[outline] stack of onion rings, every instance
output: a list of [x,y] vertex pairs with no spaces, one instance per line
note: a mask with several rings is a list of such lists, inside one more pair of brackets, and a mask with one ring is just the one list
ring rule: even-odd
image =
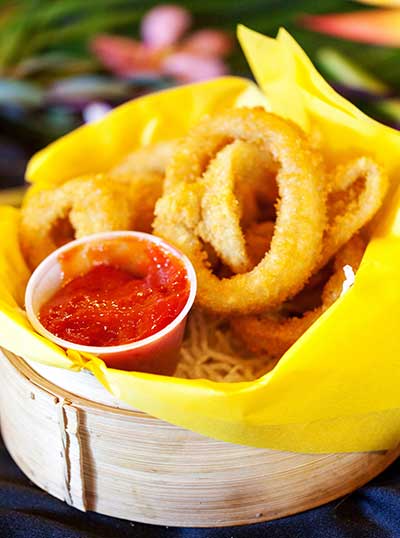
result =
[[[188,256],[194,265],[198,279],[198,303],[209,310],[223,314],[256,313],[275,306],[292,296],[304,286],[321,254],[326,215],[326,191],[324,178],[319,159],[314,156],[303,134],[296,126],[260,108],[250,109],[233,109],[219,116],[206,119],[191,131],[175,153],[167,169],[164,194],[156,206],[155,233],[172,242]],[[258,265],[248,272],[220,280],[205,263],[206,257],[198,231],[203,219],[202,204],[204,193],[204,185],[201,179],[209,163],[222,148],[236,140],[242,140],[257,146],[279,164],[276,179],[279,191],[278,212],[270,249]]]
[[[183,251],[193,263],[198,279],[197,307],[199,324],[207,323],[207,319],[217,320],[224,337],[214,351],[199,344],[185,347],[185,369],[191,364],[190,350],[214,376],[224,371],[224,379],[233,379],[232,369],[237,342],[255,354],[254,371],[271,366],[340,296],[344,279],[343,266],[348,264],[356,271],[367,243],[362,238],[366,226],[381,207],[388,189],[388,178],[382,166],[369,156],[358,156],[338,165],[333,171],[327,169],[322,154],[313,140],[292,123],[261,108],[236,108],[204,119],[180,141],[167,141],[143,147],[130,153],[104,175],[72,179],[53,189],[42,190],[36,185],[30,190],[22,209],[20,233],[22,251],[31,269],[63,242],[95,232],[129,229],[156,233]],[[230,366],[215,363],[228,357]],[[226,345],[231,337],[233,345]]]

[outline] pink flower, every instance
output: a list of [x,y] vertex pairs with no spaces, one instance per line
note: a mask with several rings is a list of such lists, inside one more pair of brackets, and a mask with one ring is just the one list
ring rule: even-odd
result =
[[174,5],[161,5],[155,7],[148,12],[144,17],[141,24],[141,35],[145,44],[151,47],[158,48],[168,47],[178,42],[190,27],[192,23],[191,13],[182,7]]
[[197,31],[183,39],[184,35],[191,26],[191,15],[187,10],[179,6],[171,5],[161,5],[152,9],[144,16],[141,26],[141,34],[143,41],[138,41],[124,37],[101,35],[97,36],[91,43],[91,49],[105,67],[119,76],[123,77],[147,75],[171,76],[179,82],[192,82],[212,78],[226,74],[228,70],[222,58],[230,53],[233,47],[233,43],[229,35],[223,31],[209,28]]
[[148,47],[144,44],[129,38],[106,35],[100,35],[92,40],[91,49],[105,67],[119,76],[158,74],[160,67],[161,54]]
[[214,57],[197,55],[186,52],[177,52],[169,55],[165,58],[162,64],[162,68],[164,73],[184,83],[195,82],[209,79],[224,75],[228,72],[227,67],[221,59]]
[[211,29],[205,29],[199,30],[191,34],[182,44],[181,48],[187,52],[200,55],[222,57],[227,55],[232,52],[233,44],[231,37],[226,32],[209,28]]

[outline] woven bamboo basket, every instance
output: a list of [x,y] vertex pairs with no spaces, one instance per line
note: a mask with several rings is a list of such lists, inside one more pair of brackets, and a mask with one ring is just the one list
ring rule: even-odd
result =
[[[42,376],[23,360],[4,350],[0,359],[0,406],[2,434],[8,450],[23,472],[37,485],[52,495],[81,510],[88,510],[126,519],[160,525],[202,527],[248,524],[290,515],[325,503],[350,492],[381,472],[399,455],[400,449],[384,452],[314,455],[266,450],[220,442],[172,425],[120,404],[114,399],[88,374],[74,373],[36,365]],[[72,393],[90,393],[90,399]],[[69,386],[69,392],[57,385]],[[57,386],[49,378],[55,378]]]

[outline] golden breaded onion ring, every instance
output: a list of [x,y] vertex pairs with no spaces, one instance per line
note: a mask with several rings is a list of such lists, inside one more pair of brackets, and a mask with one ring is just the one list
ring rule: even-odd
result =
[[120,174],[111,176],[114,181],[119,183],[126,188],[126,197],[128,198],[131,217],[131,227],[133,230],[152,233],[152,225],[154,218],[154,211],[156,202],[162,195],[164,180],[164,175],[159,172],[153,171]]
[[248,222],[256,218],[257,214],[256,197],[257,189],[272,181],[268,175],[271,159],[270,155],[257,146],[242,140],[236,140],[223,148],[210,163],[202,177],[201,182],[204,188],[201,201],[202,219],[199,224],[198,231],[201,238],[212,246],[224,264],[231,268],[234,273],[241,273],[249,269],[251,263],[247,254],[245,240],[241,225],[243,221]]
[[70,180],[56,188],[34,192],[27,197],[21,211],[20,240],[22,250],[28,264],[33,270],[45,257],[64,243],[72,239],[99,232],[129,229],[131,223],[131,219],[128,200],[121,186],[101,175],[87,177]]
[[[205,120],[193,129],[175,153],[167,169],[164,194],[156,206],[155,233],[163,237],[182,250],[194,264],[198,279],[198,303],[208,310],[223,314],[256,313],[280,303],[301,289],[311,274],[321,254],[323,231],[325,227],[325,178],[318,161],[311,151],[301,131],[292,124],[260,108],[252,109],[234,109]],[[220,279],[212,273],[206,263],[206,255],[199,237],[198,228],[202,220],[201,202],[204,190],[200,180],[209,163],[222,148],[238,138],[259,146],[279,163],[277,178],[279,193],[276,223],[270,249],[258,265],[248,272],[228,278]]]
[[154,218],[154,213],[155,203],[162,193],[166,167],[172,156],[177,146],[177,140],[171,140],[148,145],[137,149],[131,152],[127,155],[116,165],[108,172],[109,177],[123,184],[127,187],[127,195],[129,199],[130,209],[132,217],[132,229],[149,233],[152,233],[152,225]]
[[350,265],[355,272],[358,268],[366,246],[360,236],[355,236],[336,254],[334,262],[334,271],[324,287],[322,293],[322,305],[306,312],[302,316],[289,317],[280,314],[261,316],[246,316],[232,319],[230,323],[231,329],[245,344],[250,351],[257,353],[266,353],[272,358],[277,358],[283,355],[300,337],[341,295],[344,279],[343,266]]
[[327,201],[328,207],[328,224],[326,229],[320,266],[325,265],[330,258],[357,232],[367,223],[371,220],[381,206],[388,189],[389,184],[387,175],[383,168],[372,159],[366,156],[353,159],[336,168]]
[[134,175],[152,172],[164,175],[166,167],[170,160],[177,146],[177,140],[170,140],[156,143],[141,147],[134,150],[128,154],[116,165],[109,171],[110,176],[114,176],[130,174]]

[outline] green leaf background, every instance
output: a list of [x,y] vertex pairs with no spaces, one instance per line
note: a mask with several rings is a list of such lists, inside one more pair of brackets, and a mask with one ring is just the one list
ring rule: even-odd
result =
[[[57,51],[65,55],[65,61],[69,58],[91,61],[93,68],[95,63],[88,50],[87,42],[99,32],[110,32],[131,36],[137,36],[140,21],[144,13],[159,2],[144,0],[45,0],[23,0],[12,2],[2,0],[0,4],[0,68],[4,74],[12,72],[16,64],[30,57]],[[240,22],[268,35],[274,36],[281,25],[286,27],[300,43],[313,60],[319,47],[328,46],[335,48],[378,77],[400,91],[400,50],[378,46],[360,44],[333,38],[302,29],[299,20],[303,14],[316,14],[351,11],[368,8],[360,4],[346,0],[242,0],[192,0],[184,2],[174,2],[185,6],[192,12],[196,27],[212,26],[225,29],[234,34],[236,25]],[[248,75],[248,69],[241,53],[238,49],[231,59],[232,71]]]
[[[101,88],[107,88],[104,99],[109,95],[118,95],[120,82],[104,70],[91,53],[88,46],[91,39],[100,33],[106,33],[138,37],[141,18],[150,8],[161,3],[148,0],[0,0],[0,122],[7,137],[14,144],[21,145],[30,154],[78,125],[82,118],[64,104],[49,105],[47,90],[67,78],[75,80],[69,85],[87,96],[91,87],[95,96],[101,95]],[[343,83],[335,78],[322,60],[321,50],[331,49],[378,81],[388,86],[393,98],[389,101],[373,101],[354,98],[357,105],[379,119],[400,126],[400,60],[400,49],[369,45],[334,38],[304,29],[300,23],[303,15],[354,11],[371,8],[350,0],[190,0],[185,2],[172,0],[167,2],[183,5],[192,12],[195,28],[214,27],[224,29],[234,36],[237,24],[242,23],[267,35],[275,36],[280,26],[284,27],[294,36],[329,81]],[[155,90],[168,85],[170,81],[156,80],[151,82],[142,81],[130,82],[127,86],[126,100],[145,91]],[[239,75],[252,76],[240,49],[237,44],[235,50],[228,60],[231,72]],[[100,79],[99,74],[109,79]],[[0,187],[2,173],[0,168]]]

